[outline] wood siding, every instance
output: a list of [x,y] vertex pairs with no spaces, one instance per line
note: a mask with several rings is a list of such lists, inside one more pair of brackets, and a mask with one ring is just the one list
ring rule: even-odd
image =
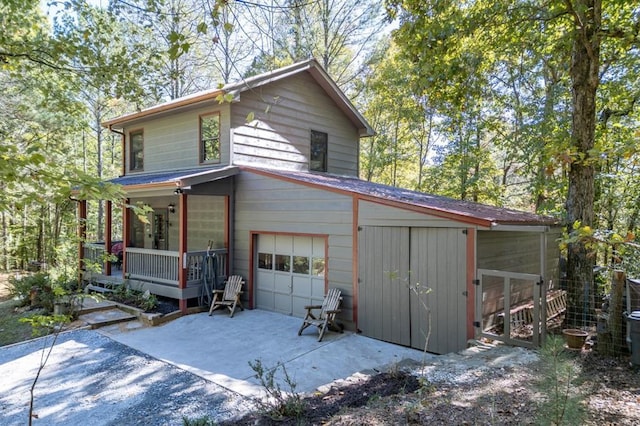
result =
[[361,200],[359,203],[359,225],[364,226],[399,226],[422,227],[465,227],[468,226],[451,220],[412,211],[384,205],[383,204]]
[[236,177],[234,252],[235,260],[233,273],[246,277],[250,277],[251,247],[251,232],[276,233],[328,236],[328,250],[327,267],[328,286],[341,289],[343,297],[342,310],[339,319],[348,328],[353,329],[352,238],[352,201],[350,197],[262,176],[248,172],[244,172]]
[[144,133],[144,172],[153,172],[167,170],[189,169],[200,166],[211,166],[211,163],[201,164],[199,156],[199,115],[216,112],[220,112],[220,128],[221,164],[229,164],[230,119],[229,114],[230,108],[228,104],[220,104],[212,101],[210,106],[163,116],[152,120],[144,121],[125,129],[126,138],[125,161],[127,174],[129,174],[130,161],[129,154],[129,134],[131,130],[142,129]]
[[[345,175],[358,176],[359,133],[357,129],[344,115],[311,76],[306,73],[298,75],[242,93],[240,102],[233,104],[231,122],[233,129],[233,164],[276,168],[288,170],[305,171],[309,170],[310,130],[328,133],[328,172]],[[255,119],[247,124],[246,120],[251,113]]]

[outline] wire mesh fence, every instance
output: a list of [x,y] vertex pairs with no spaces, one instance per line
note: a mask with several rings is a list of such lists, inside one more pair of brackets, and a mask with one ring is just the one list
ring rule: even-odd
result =
[[567,339],[574,338],[585,342],[588,346],[601,353],[608,355],[623,355],[631,352],[631,328],[629,324],[629,314],[635,311],[640,311],[640,280],[627,278],[623,272],[603,270],[596,272],[594,282],[562,281],[560,287],[566,294],[566,309],[555,321],[550,318],[547,324],[547,334],[554,334],[563,333]]

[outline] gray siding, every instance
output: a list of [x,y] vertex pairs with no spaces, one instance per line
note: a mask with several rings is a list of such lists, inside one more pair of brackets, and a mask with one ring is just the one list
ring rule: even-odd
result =
[[[328,171],[337,174],[357,176],[358,168],[359,135],[357,129],[344,115],[309,74],[305,73],[280,81],[276,82],[242,93],[240,102],[232,105],[231,124],[233,128],[233,165],[257,165],[274,168],[304,171],[308,170],[311,130],[328,133]],[[250,113],[254,115],[255,120],[247,124],[246,119]]]
[[129,132],[138,129],[142,129],[144,133],[144,172],[150,172],[166,170],[175,170],[199,167],[199,115],[220,111],[221,127],[220,131],[221,137],[221,164],[229,164],[229,136],[230,132],[229,121],[229,105],[212,102],[210,106],[164,116],[125,128],[126,139],[125,160],[126,169],[128,174],[130,165],[129,150]]
[[328,286],[342,289],[343,296],[342,311],[340,318],[348,328],[353,328],[353,307],[352,204],[351,197],[308,187],[243,171],[236,179],[234,250],[235,261],[233,273],[249,277],[251,232],[269,232],[295,234],[311,234],[321,236],[328,235],[328,256],[327,260]]
[[467,225],[451,220],[403,209],[367,201],[359,201],[359,205],[358,224],[362,226],[399,226],[422,227],[467,227]]
[[[541,264],[541,244],[545,243],[541,239],[542,233],[533,232],[478,231],[477,246],[477,268],[532,274],[542,276],[547,285],[551,280],[557,288],[559,252],[557,240],[560,231],[554,231],[546,234],[546,258]],[[503,310],[503,279],[492,278],[483,284],[484,288],[482,314],[484,318]],[[530,283],[513,280],[511,302],[514,305],[533,298],[533,288]]]

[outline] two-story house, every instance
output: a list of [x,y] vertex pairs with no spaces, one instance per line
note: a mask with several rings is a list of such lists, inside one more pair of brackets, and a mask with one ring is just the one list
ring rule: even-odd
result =
[[[519,299],[540,297],[538,281],[554,276],[558,254],[552,238],[547,237],[555,220],[527,213],[464,202],[367,182],[358,178],[359,139],[375,132],[317,61],[308,60],[216,89],[191,95],[106,121],[103,125],[122,136],[124,159],[122,176],[110,181],[124,186],[129,204],[143,203],[154,209],[146,224],[125,208],[121,278],[150,292],[179,300],[182,311],[195,302],[211,282],[213,257],[218,278],[237,273],[246,279],[244,296],[247,307],[279,312],[287,315],[304,316],[304,305],[319,303],[329,287],[340,287],[344,298],[339,319],[350,330],[358,330],[370,337],[423,349],[430,324],[429,352],[443,353],[463,349],[468,338],[476,337],[507,307],[517,292]],[[111,236],[112,206],[108,203],[105,235]],[[86,244],[83,255],[89,257],[93,248]],[[104,266],[106,276],[113,272],[109,263]],[[84,204],[80,216],[87,215]]]

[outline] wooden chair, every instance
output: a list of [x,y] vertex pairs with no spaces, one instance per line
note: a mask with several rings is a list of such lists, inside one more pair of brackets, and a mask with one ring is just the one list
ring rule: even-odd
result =
[[213,311],[221,307],[225,307],[229,309],[230,313],[230,317],[233,317],[236,308],[238,305],[242,311],[244,309],[240,299],[242,292],[243,279],[240,275],[229,276],[226,282],[224,290],[213,290],[213,298],[209,312],[209,316],[213,315]]
[[[299,337],[304,329],[312,325],[318,327],[319,333],[318,341],[321,341],[328,326],[334,327],[336,329],[341,329],[335,322],[335,315],[340,312],[339,306],[342,299],[340,290],[335,288],[330,290],[325,297],[322,305],[313,305],[305,306],[307,312],[302,325],[298,332]],[[320,311],[316,317],[312,311],[320,309]]]

